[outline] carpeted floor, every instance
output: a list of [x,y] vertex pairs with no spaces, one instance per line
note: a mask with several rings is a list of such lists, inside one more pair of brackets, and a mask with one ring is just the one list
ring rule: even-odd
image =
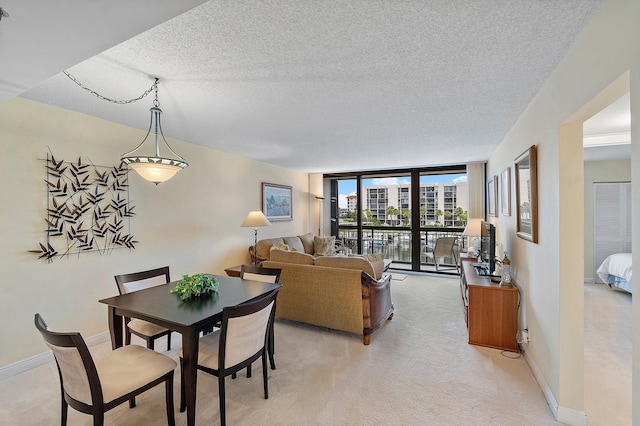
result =
[[[542,393],[523,358],[512,359],[515,354],[469,345],[461,306],[458,279],[409,274],[403,281],[392,281],[392,295],[395,306],[395,317],[373,334],[370,346],[363,346],[361,337],[283,321],[276,321],[276,371],[269,370],[269,400],[263,398],[260,362],[254,365],[252,379],[241,375],[235,380],[227,379],[227,423],[236,425],[557,425]],[[0,382],[0,417],[6,425],[38,425],[59,423],[59,391],[58,376],[54,362]],[[129,409],[126,403],[109,412],[106,417],[106,424],[125,425],[148,425],[165,424],[163,387],[158,387],[137,398],[137,408]],[[217,378],[199,372],[198,381],[197,424],[219,424]],[[69,425],[90,425],[90,417],[69,409]],[[177,411],[179,399],[179,374],[176,370],[175,395],[177,425],[186,425],[186,415]],[[111,349],[107,342],[91,348],[97,356]],[[164,348],[166,344],[159,340],[155,347]],[[179,335],[174,335],[174,342],[180,343]],[[175,347],[168,354],[175,358]]]

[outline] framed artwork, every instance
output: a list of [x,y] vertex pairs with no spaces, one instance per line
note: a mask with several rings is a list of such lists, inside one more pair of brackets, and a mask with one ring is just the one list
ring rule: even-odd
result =
[[292,187],[290,186],[267,183],[263,182],[262,185],[262,210],[269,221],[292,221]]
[[537,182],[537,155],[536,146],[533,145],[515,159],[515,177],[516,199],[517,233],[519,237],[534,243],[538,243],[538,205]]
[[500,197],[501,203],[501,211],[504,216],[511,216],[511,171],[510,167],[506,167],[508,168],[501,173],[500,191],[501,195]]
[[497,183],[498,179],[497,176],[493,176],[487,183],[487,196],[488,216],[498,217],[497,208]]

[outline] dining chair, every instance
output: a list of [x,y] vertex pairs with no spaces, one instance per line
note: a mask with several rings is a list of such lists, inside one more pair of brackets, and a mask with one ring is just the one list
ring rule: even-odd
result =
[[426,247],[426,259],[432,258],[437,272],[439,269],[439,265],[444,258],[451,258],[454,260],[455,268],[459,273],[459,267],[460,267],[455,251],[455,247],[457,244],[457,237],[441,237],[437,238],[435,246],[432,250],[428,247]]
[[167,421],[169,425],[175,425],[173,394],[173,386],[174,370],[178,363],[169,357],[138,345],[125,346],[117,349],[100,358],[94,360],[84,340],[79,332],[51,332],[40,314],[36,312],[34,321],[46,344],[53,352],[59,373],[61,394],[61,425],[66,425],[69,405],[78,411],[92,415],[94,425],[103,425],[105,412],[129,400],[131,408],[135,407],[135,397],[165,381],[165,393]]
[[[247,264],[241,266],[240,277],[244,279],[276,283],[279,283],[281,273],[281,269],[277,268],[269,268],[253,265],[245,265]],[[275,350],[274,323],[271,323],[269,331],[269,343],[268,347],[270,364],[271,369],[275,370],[276,368],[274,356]],[[251,377],[251,366],[249,365],[247,369],[247,376]]]
[[[220,413],[221,424],[225,425],[226,420],[225,405],[225,377],[235,373],[249,366],[259,358],[262,358],[264,397],[268,398],[267,352],[269,328],[274,319],[275,313],[275,303],[279,288],[251,302],[223,308],[221,328],[200,338],[197,362],[197,368],[202,371],[218,377]],[[183,354],[180,348],[178,355],[180,359],[181,375],[181,393],[180,412],[184,411],[186,406],[185,389],[183,375]]]
[[[114,276],[120,294],[128,293],[163,284],[170,282],[170,277],[169,266],[139,272],[117,275]],[[138,319],[125,318],[125,344],[129,345],[131,341],[131,333],[145,340],[149,349],[154,349],[154,341],[160,337],[167,336],[167,350],[170,350],[171,344],[171,335],[172,331],[144,320]]]

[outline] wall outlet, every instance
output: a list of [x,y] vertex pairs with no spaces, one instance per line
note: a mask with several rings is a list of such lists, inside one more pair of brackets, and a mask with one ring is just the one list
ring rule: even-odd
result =
[[521,344],[524,343],[529,343],[530,339],[529,338],[529,334],[528,329],[524,329],[517,332],[517,342]]

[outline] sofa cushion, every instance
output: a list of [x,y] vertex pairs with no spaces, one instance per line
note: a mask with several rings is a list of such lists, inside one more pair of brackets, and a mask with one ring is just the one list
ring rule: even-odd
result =
[[310,265],[314,265],[315,258],[308,254],[300,252],[292,251],[285,251],[276,249],[272,249],[270,260],[276,262],[290,263],[297,264]]
[[325,237],[319,237],[315,236],[314,238],[315,256],[332,256],[336,254],[335,249],[335,236]]
[[292,237],[283,237],[283,239],[284,243],[288,245],[291,251],[296,251],[304,253],[305,249],[300,238],[298,236],[294,236]]
[[383,274],[385,269],[383,253],[377,254],[371,254],[364,257],[370,261],[374,269],[375,273],[374,278],[379,279],[381,278]]
[[284,244],[284,240],[281,238],[272,238],[270,239],[263,239],[258,241],[256,245],[256,253],[258,258],[263,259],[270,259],[270,250],[273,245],[278,244]]
[[318,266],[332,267],[337,268],[362,270],[377,279],[379,277],[375,277],[375,270],[371,262],[363,257],[352,256],[348,257],[344,256],[322,256],[316,258],[315,263]]
[[299,237],[304,247],[304,252],[310,254],[314,254],[315,252],[314,237],[313,233],[308,233],[304,234],[299,236]]

